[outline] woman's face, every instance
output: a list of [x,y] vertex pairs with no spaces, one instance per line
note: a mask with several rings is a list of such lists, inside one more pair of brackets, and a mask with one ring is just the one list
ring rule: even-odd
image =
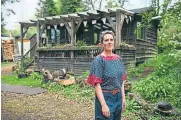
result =
[[112,51],[114,47],[114,42],[113,35],[111,34],[106,34],[105,36],[104,34],[102,45],[105,51]]

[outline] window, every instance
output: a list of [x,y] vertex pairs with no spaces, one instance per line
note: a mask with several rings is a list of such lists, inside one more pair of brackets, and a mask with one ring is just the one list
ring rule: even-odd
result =
[[144,27],[142,27],[140,22],[137,23],[137,28],[136,33],[137,39],[144,39],[145,37],[144,38],[145,31]]
[[55,38],[56,40],[55,33],[55,29],[53,28],[51,28],[51,42],[54,43],[55,43]]
[[60,30],[58,29],[56,29],[56,42],[59,43],[60,43]]

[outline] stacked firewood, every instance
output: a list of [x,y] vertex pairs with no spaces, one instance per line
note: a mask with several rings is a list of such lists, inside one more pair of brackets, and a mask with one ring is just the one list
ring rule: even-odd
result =
[[12,57],[14,53],[14,45],[13,40],[3,40],[2,43],[3,55],[4,59],[8,60],[12,60],[13,58]]

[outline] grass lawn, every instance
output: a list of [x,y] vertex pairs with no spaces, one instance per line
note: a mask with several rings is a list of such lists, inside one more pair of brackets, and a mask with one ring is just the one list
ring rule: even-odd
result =
[[1,67],[14,65],[17,63],[11,62],[1,62]]
[[41,80],[33,80],[30,76],[26,78],[18,78],[18,76],[16,75],[4,75],[1,77],[2,83],[6,83],[12,85],[20,85],[32,87],[40,87],[41,85]]

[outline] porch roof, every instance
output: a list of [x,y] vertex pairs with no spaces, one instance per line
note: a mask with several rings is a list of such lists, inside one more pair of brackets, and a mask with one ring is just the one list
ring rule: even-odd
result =
[[71,22],[72,18],[75,22],[78,21],[82,20],[86,21],[91,20],[95,20],[106,17],[108,15],[112,17],[116,17],[116,11],[118,11],[122,13],[126,16],[133,16],[133,14],[141,13],[151,9],[151,7],[146,7],[142,8],[129,10],[122,8],[111,8],[102,10],[98,10],[82,12],[73,13],[64,15],[60,15],[48,17],[34,19],[28,20],[30,21],[26,21],[18,22],[21,24],[25,26],[26,27],[36,26],[36,22],[38,22],[42,24],[56,25],[61,23],[70,22]]

